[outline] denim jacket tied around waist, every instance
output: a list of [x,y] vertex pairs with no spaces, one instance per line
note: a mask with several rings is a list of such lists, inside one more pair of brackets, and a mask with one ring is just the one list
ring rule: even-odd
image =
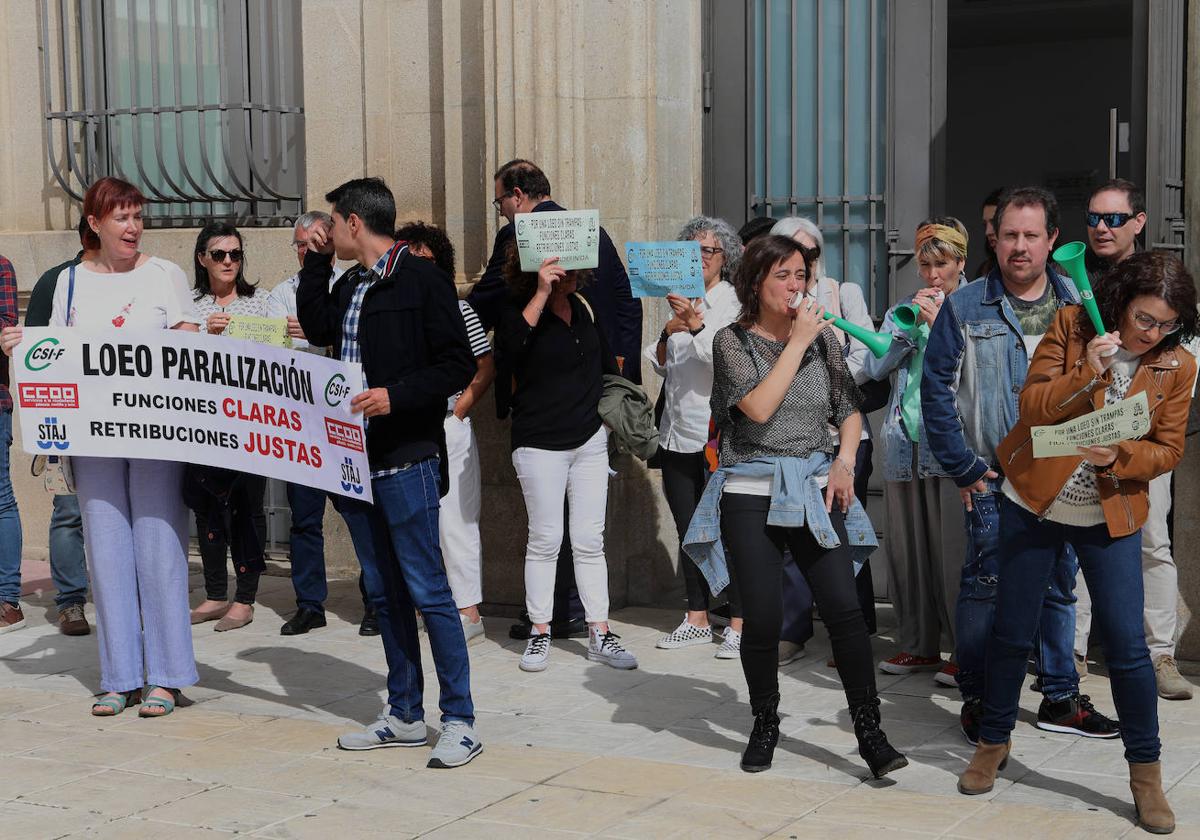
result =
[[[720,530],[720,502],[725,481],[731,476],[748,477],[772,477],[771,503],[767,518],[767,525],[788,528],[807,527],[821,546],[831,549],[841,545],[825,507],[824,491],[817,485],[816,477],[828,475],[833,458],[827,453],[815,452],[804,458],[784,457],[760,458],[720,468],[710,477],[684,538],[683,547],[704,576],[713,595],[722,591],[730,581]],[[855,499],[846,515],[845,526],[851,546],[856,574],[878,544],[874,529],[859,500]]]

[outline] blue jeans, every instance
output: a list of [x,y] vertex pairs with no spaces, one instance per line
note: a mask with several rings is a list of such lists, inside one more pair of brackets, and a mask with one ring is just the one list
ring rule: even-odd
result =
[[1066,540],[1073,545],[1093,600],[1093,615],[1102,641],[1127,759],[1130,763],[1150,763],[1159,760],[1156,680],[1143,630],[1143,590],[1140,532],[1121,538],[1110,538],[1107,526],[1077,527],[1041,520],[1006,498],[1000,498],[1000,526],[1006,536],[996,603],[994,628],[987,647],[986,685],[981,740],[995,744],[1007,741],[1016,721],[1026,659],[1038,628],[1043,593],[1074,564],[1064,558],[1060,548]]
[[347,523],[362,569],[366,590],[377,616],[389,671],[388,682],[390,713],[406,723],[424,719],[423,698],[424,685],[415,612],[420,610],[427,630],[440,686],[441,721],[475,721],[470,689],[469,663],[463,630],[446,575],[439,545],[439,479],[437,459],[429,458],[388,477],[373,479],[374,506],[340,497],[334,503]]
[[[959,666],[958,685],[964,700],[983,697],[986,648],[992,632],[1001,559],[1001,527],[997,502],[1003,496],[997,489],[993,492],[973,495],[973,511],[966,513],[967,547],[955,617],[956,662]],[[1062,556],[1041,592],[1043,596],[1035,645],[1035,653],[1042,693],[1053,702],[1078,693],[1078,680],[1073,657],[1075,598],[1073,593],[1075,556],[1069,545],[1063,544],[1058,549]],[[1011,549],[1007,540],[1003,548]]]
[[56,605],[60,610],[71,605],[84,605],[87,596],[88,581],[80,507],[77,495],[55,495],[49,529],[49,551],[51,576],[57,591],[55,598]]
[[322,490],[290,482],[287,486],[287,496],[291,512],[290,544],[291,558],[291,576],[298,607],[320,613],[324,612],[323,604],[328,595],[324,549],[323,522],[327,493]]
[[22,532],[18,509],[11,481],[9,452],[12,441],[12,410],[0,411],[0,601],[16,605],[19,600],[21,581]]

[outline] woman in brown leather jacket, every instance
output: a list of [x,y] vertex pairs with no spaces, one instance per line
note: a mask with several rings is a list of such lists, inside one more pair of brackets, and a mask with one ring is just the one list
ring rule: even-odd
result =
[[[1137,254],[1120,263],[1107,277],[1096,299],[1104,323],[1117,329],[1099,337],[1082,306],[1062,308],[1033,356],[1020,401],[1020,420],[997,450],[1006,478],[999,503],[1000,529],[1006,550],[1002,553],[993,633],[988,642],[984,712],[978,749],[958,785],[965,795],[987,792],[1007,760],[1027,658],[1037,629],[1040,606],[1055,563],[1063,561],[1062,542],[1073,544],[1093,599],[1094,618],[1101,630],[1140,825],[1161,834],[1173,829],[1174,819],[1161,788],[1156,683],[1144,636],[1140,529],[1147,516],[1148,481],[1172,469],[1180,461],[1197,362],[1178,345],[1197,329],[1196,294],[1191,277],[1176,257],[1157,252]],[[1059,424],[1144,392],[1149,410],[1149,430],[1139,438],[1107,446],[1080,447],[1077,455],[1034,459],[1030,427]]]

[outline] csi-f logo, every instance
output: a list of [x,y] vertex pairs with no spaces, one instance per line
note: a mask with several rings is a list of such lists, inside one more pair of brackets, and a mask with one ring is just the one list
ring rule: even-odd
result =
[[324,393],[325,400],[330,407],[336,407],[340,405],[350,393],[350,388],[342,374],[338,373],[332,376],[327,382]]
[[360,470],[353,462],[351,457],[345,457],[341,466],[341,486],[344,492],[348,492],[352,491],[360,495],[365,491],[361,479],[361,474]]
[[56,417],[46,417],[44,422],[38,425],[38,436],[37,445],[40,449],[47,450],[54,448],[60,450],[68,450],[69,444],[67,437],[67,429],[65,424],[60,424]]
[[62,357],[66,349],[59,346],[59,341],[52,337],[48,337],[36,343],[27,353],[25,357],[25,368],[31,371],[40,371],[46,369],[55,361]]

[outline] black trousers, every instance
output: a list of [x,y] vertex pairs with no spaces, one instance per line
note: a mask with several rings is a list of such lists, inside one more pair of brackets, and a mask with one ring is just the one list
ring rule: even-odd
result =
[[[266,520],[264,508],[266,477],[245,473],[232,493],[229,516],[222,535],[214,535],[207,532],[201,522],[197,519],[198,541],[202,561],[206,595],[209,600],[226,600],[228,591],[227,550],[232,549],[236,580],[235,601],[245,604],[254,604],[259,583],[260,572],[246,569],[243,554],[257,553],[259,559],[263,554],[266,538]],[[249,517],[257,537],[257,545],[243,548],[235,540],[231,545],[224,536],[235,532],[231,520],[237,517]]]
[[738,581],[745,616],[740,657],[749,690],[752,708],[757,709],[778,691],[778,655],[783,607],[780,596],[783,577],[784,549],[788,549],[810,588],[830,638],[838,671],[849,704],[852,708],[876,696],[873,656],[856,589],[852,559],[842,513],[834,512],[829,515],[841,545],[833,549],[822,548],[807,528],[783,528],[766,525],[770,497],[727,493],[721,500],[721,531],[733,575]]
[[[681,453],[660,449],[663,491],[676,526],[678,537],[681,544],[703,492],[709,476],[704,452]],[[708,611],[711,596],[706,580],[692,559],[680,547],[679,563],[684,579],[688,611]],[[736,582],[731,579],[725,593],[730,605],[730,617],[741,618],[742,612]]]

